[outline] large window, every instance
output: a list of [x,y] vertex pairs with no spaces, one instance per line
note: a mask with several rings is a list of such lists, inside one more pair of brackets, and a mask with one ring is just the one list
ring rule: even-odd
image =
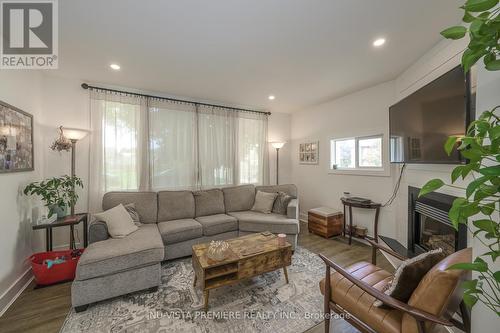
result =
[[91,116],[92,130],[90,191],[91,211],[99,210],[103,193],[110,191],[139,190],[202,189],[251,183],[256,184],[264,184],[267,180],[267,115],[262,113],[240,112],[230,109],[163,100],[92,91],[91,96]]
[[383,139],[382,135],[375,135],[377,136],[346,138],[332,139],[330,142],[331,155],[330,162],[330,170],[383,170],[383,153],[382,149],[383,143]]

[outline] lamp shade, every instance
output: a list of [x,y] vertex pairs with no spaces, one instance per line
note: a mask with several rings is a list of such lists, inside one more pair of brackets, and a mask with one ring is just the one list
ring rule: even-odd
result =
[[62,129],[64,137],[65,137],[70,140],[80,140],[84,138],[89,132],[88,130],[72,128],[68,128],[62,127]]
[[286,142],[271,142],[272,147],[276,149],[280,149],[284,146]]

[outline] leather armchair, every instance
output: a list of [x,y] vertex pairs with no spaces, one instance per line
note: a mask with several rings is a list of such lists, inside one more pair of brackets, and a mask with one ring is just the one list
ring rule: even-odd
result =
[[[376,249],[381,250],[402,260],[406,258],[370,240],[373,249],[372,263],[360,262],[345,268],[341,267],[321,254],[319,255],[326,265],[326,277],[320,283],[320,289],[324,296],[325,332],[328,333],[331,313],[343,314],[348,322],[362,332],[378,333],[429,333],[434,331],[436,325],[455,326],[470,333],[470,316],[462,301],[462,292],[460,285],[469,275],[467,271],[446,269],[456,263],[471,261],[472,252],[470,248],[462,250],[451,255],[444,259],[436,265],[425,275],[407,303],[398,300],[382,292],[384,288],[393,278],[392,274],[376,266]],[[462,323],[452,317],[459,308],[462,315]],[[387,306],[383,308],[374,306],[376,300],[382,301]]]

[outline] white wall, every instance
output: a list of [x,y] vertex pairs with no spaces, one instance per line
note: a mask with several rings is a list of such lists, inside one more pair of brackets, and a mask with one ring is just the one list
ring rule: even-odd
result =
[[[368,197],[375,201],[382,202],[386,201],[392,190],[392,179],[388,176],[372,176],[329,174],[329,141],[333,136],[337,138],[368,135],[383,134],[386,147],[387,143],[389,121],[388,110],[395,97],[395,87],[394,82],[388,82],[308,109],[292,115],[292,181],[298,185],[301,205],[300,209],[303,216],[311,208],[324,205],[338,209],[342,208],[340,198],[345,190],[356,196]],[[319,140],[319,165],[299,165],[298,155],[299,143]],[[379,234],[395,237],[394,218],[393,207],[381,210]],[[354,210],[354,223],[366,226],[372,234],[374,216],[373,212],[362,210]],[[389,167],[386,159],[385,167]]]
[[43,249],[43,241],[32,233],[30,222],[32,218],[31,211],[32,203],[20,194],[22,190],[30,181],[38,180],[43,172],[43,156],[39,150],[41,143],[40,123],[41,117],[41,73],[36,71],[10,70],[1,70],[0,75],[0,100],[33,115],[34,121],[35,170],[31,172],[24,172],[0,174],[0,188],[1,192],[0,209],[0,252],[2,256],[0,268],[0,314],[10,301],[31,277],[29,273],[29,263],[28,258],[33,252]]

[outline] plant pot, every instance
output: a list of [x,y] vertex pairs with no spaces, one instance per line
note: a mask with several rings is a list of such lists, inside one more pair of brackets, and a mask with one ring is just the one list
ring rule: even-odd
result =
[[52,205],[54,206],[50,206],[50,207],[54,213],[55,214],[56,214],[58,218],[62,218],[68,215],[67,208],[68,207],[64,206],[63,209],[56,205]]

